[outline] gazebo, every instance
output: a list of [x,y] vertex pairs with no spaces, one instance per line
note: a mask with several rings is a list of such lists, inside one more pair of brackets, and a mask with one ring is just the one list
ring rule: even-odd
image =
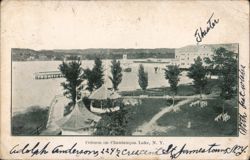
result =
[[117,101],[121,96],[116,92],[112,90],[107,89],[104,84],[102,86],[93,92],[89,97],[90,101],[91,99],[90,110],[93,112],[97,113],[101,113],[112,112],[120,110],[119,102]]
[[[62,135],[91,135],[95,130],[95,128],[94,128],[96,124],[101,118],[100,116],[95,115],[95,114],[90,112],[81,101],[76,103],[75,107],[71,113],[66,117],[60,121],[57,122],[57,124],[61,127]],[[79,107],[80,106],[82,107]]]

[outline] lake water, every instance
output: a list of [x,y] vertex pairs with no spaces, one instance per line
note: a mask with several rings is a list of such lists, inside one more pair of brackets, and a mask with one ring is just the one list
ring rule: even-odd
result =
[[[35,80],[33,74],[36,72],[54,71],[58,71],[58,66],[63,62],[59,61],[27,61],[25,62],[12,62],[12,108],[13,112],[23,111],[28,107],[34,105],[38,105],[44,107],[48,106],[55,95],[61,94],[63,93],[63,89],[60,83],[66,80],[63,78],[53,79],[39,80]],[[123,76],[121,84],[119,86],[119,91],[125,91],[139,89],[138,78],[138,71],[139,63],[133,63],[133,60],[128,60],[126,61],[122,61],[122,66],[132,68],[132,72],[123,72]],[[160,69],[156,74],[154,68],[154,67],[165,68],[165,64],[153,63],[142,63],[149,76],[148,88],[163,87],[170,86],[164,76],[164,70]],[[112,86],[111,82],[108,77],[110,73],[111,60],[103,60],[103,65],[105,72],[105,84],[108,88]],[[89,60],[82,60],[82,68],[92,68],[95,61]],[[185,76],[181,76],[179,84],[189,83],[193,80],[191,80]]]

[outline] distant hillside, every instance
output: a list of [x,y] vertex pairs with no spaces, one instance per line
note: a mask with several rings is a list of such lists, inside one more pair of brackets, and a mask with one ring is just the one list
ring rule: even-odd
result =
[[103,48],[97,49],[83,49],[61,50],[41,50],[37,51],[30,49],[14,48],[13,47],[11,51],[12,53],[12,60],[15,61],[39,60],[63,60],[65,56],[69,59],[74,57],[75,56],[79,56],[83,59],[93,60],[96,56],[102,59],[113,59],[111,58],[121,59],[123,56],[123,54],[127,54],[127,58],[130,59],[134,59],[155,58],[174,58],[175,56],[175,49],[164,48],[150,49],[101,49]]

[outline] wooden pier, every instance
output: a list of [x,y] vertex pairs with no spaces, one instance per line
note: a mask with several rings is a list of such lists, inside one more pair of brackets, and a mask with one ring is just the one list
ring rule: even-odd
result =
[[39,80],[40,79],[48,79],[61,78],[65,76],[59,71],[48,71],[46,72],[38,72],[34,73],[34,75],[35,79]]

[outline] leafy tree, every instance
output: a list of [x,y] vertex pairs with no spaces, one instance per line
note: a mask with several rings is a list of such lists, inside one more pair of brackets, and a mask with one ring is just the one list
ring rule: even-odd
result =
[[[237,54],[222,47],[219,48],[214,51],[214,55],[212,55],[211,62],[207,64],[209,64],[213,66],[213,70],[215,71],[216,75],[218,75],[219,79],[219,85],[221,90],[220,97],[224,100],[230,99],[233,97],[237,90],[236,91],[237,85]],[[224,114],[224,102],[226,101],[223,101],[222,109],[223,109],[222,113]]]
[[179,78],[180,72],[181,72],[178,66],[176,65],[169,65],[171,66],[167,66],[167,68],[163,70],[165,70],[165,79],[167,79],[170,85],[171,89],[172,93],[173,92],[172,96],[173,94],[173,106],[175,101],[175,96],[177,93],[178,87],[178,83],[180,79]]
[[206,57],[205,56],[204,61],[206,64],[205,68],[206,68],[208,76],[209,74],[209,78],[210,80],[212,75],[216,75],[217,73],[215,69],[214,70],[214,65],[215,65],[213,61],[208,57]]
[[96,128],[94,135],[102,135],[109,136],[111,135],[116,136],[127,135],[131,135],[130,131],[128,129],[128,119],[130,118],[130,114],[122,105],[120,110],[115,112],[111,112],[104,114],[101,120],[97,123]]
[[61,83],[65,91],[64,90],[64,95],[68,98],[70,98],[74,106],[76,102],[77,93],[76,89],[78,85],[79,86],[83,80],[83,79],[80,78],[82,73],[81,63],[80,60],[72,60],[74,61],[67,62],[63,62],[63,63],[59,65],[59,69],[64,76],[66,80],[66,82]]
[[87,88],[85,88],[91,92],[95,89],[95,84],[94,86],[95,78],[95,77],[91,69],[87,68],[88,69],[84,69],[84,73],[82,77],[83,78],[87,80]]
[[237,54],[234,53],[234,52],[226,50],[226,49],[221,47],[215,50],[215,54],[212,56],[212,60],[214,64],[214,68],[217,72],[217,74],[219,78],[219,82],[221,90],[221,92],[220,96],[224,99],[231,99],[234,95],[236,93],[237,81]]
[[104,76],[102,62],[100,58],[95,58],[95,64],[92,70],[93,73],[92,74],[94,82],[93,81],[95,88],[98,88],[102,86],[103,83],[104,85],[104,78],[103,78]]
[[121,83],[122,79],[122,69],[120,63],[120,61],[116,61],[114,58],[111,63],[112,63],[111,69],[112,77],[110,76],[109,78],[111,81],[113,85],[114,90],[118,90],[118,85]]
[[87,90],[89,90],[91,92],[96,89],[100,87],[101,87],[104,82],[104,80],[103,75],[104,77],[103,71],[102,62],[99,58],[95,58],[94,64],[95,63],[93,68],[92,69],[92,70],[88,68],[86,69],[84,69],[84,75],[83,73],[82,78],[87,80],[88,81],[87,84]]
[[142,64],[140,64],[138,72],[138,80],[139,84],[142,89],[142,90],[146,90],[146,89],[148,85],[148,73],[144,71],[144,68]]
[[193,60],[195,61],[194,65],[193,63],[189,69],[188,76],[188,77],[194,80],[194,86],[199,93],[200,94],[200,98],[202,98],[202,93],[204,90],[207,83],[207,79],[206,74],[207,76],[207,71],[205,67],[203,65],[202,60],[198,55],[197,59]]

